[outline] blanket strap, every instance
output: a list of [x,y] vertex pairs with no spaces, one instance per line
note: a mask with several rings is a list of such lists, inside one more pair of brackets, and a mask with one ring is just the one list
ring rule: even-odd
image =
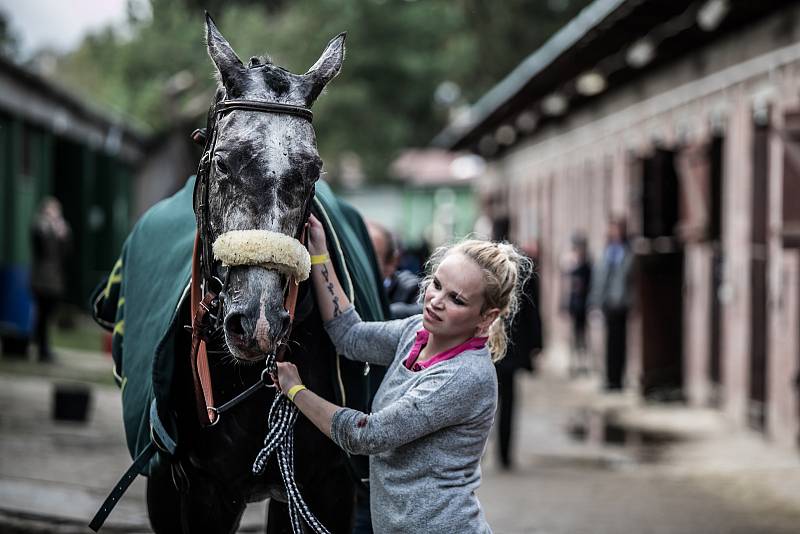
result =
[[154,442],[150,441],[147,445],[138,455],[130,467],[117,483],[89,524],[89,528],[96,532],[101,528],[108,516],[119,501],[132,482],[143,470],[157,450]]

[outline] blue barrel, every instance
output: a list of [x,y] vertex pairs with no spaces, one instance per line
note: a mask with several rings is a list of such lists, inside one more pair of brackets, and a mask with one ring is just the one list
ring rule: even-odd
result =
[[1,265],[0,270],[0,337],[2,337],[3,353],[12,354],[26,353],[28,342],[32,334],[34,319],[34,306],[30,289],[30,274],[28,265]]

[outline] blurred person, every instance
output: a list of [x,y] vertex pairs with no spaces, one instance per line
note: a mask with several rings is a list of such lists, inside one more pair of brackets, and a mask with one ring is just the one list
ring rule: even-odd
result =
[[418,276],[422,274],[424,269],[424,265],[430,255],[430,249],[427,242],[423,241],[419,244],[412,247],[405,247],[401,252],[400,258],[398,262],[398,269],[408,271]]
[[[513,425],[515,405],[515,376],[517,371],[525,370],[532,374],[535,368],[534,361],[543,346],[542,326],[539,311],[539,283],[535,271],[527,279],[523,285],[519,296],[517,313],[507,328],[509,341],[505,356],[495,366],[498,382],[498,408],[496,417],[498,432],[498,452],[501,468],[510,470],[513,464],[511,453],[511,444],[513,436]],[[532,245],[522,249],[535,269],[538,265],[538,246]]]
[[592,267],[588,252],[587,240],[583,233],[579,232],[573,235],[571,242],[571,249],[564,262],[564,273],[567,278],[567,285],[566,308],[571,320],[571,344],[570,375],[576,375],[589,371],[588,345],[586,337],[588,302],[591,289]]
[[420,280],[415,273],[398,268],[401,255],[397,240],[389,230],[377,222],[367,221],[367,227],[376,255],[383,280],[383,286],[389,301],[392,319],[399,319],[422,313],[422,307],[418,301]]
[[31,272],[31,288],[36,306],[35,325],[35,335],[38,351],[38,360],[47,364],[55,359],[49,343],[48,329],[51,318],[64,291],[65,286],[64,263],[71,241],[71,231],[67,222],[63,217],[61,204],[55,197],[45,197],[40,204],[31,226],[32,263]]
[[606,381],[605,386],[607,390],[620,390],[623,386],[626,360],[627,317],[632,301],[631,275],[633,262],[633,255],[628,242],[625,218],[617,217],[609,221],[607,235],[607,243],[602,257],[597,266],[590,298],[592,306],[601,310],[605,321],[606,331],[606,352],[605,356],[606,372]]
[[491,532],[475,494],[481,482],[480,461],[492,426],[497,400],[497,386],[492,362],[506,354],[506,326],[516,311],[518,290],[529,270],[528,260],[509,244],[469,239],[437,250],[429,262],[428,274],[423,282],[424,314],[385,322],[363,322],[347,298],[332,267],[321,223],[312,216],[309,220],[309,251],[312,256],[312,279],[325,328],[340,353],[350,359],[390,366],[369,414],[334,405],[310,391],[300,381],[296,365],[288,362],[278,362],[277,386],[318,429],[349,453],[370,455],[370,486],[373,526],[377,532]]

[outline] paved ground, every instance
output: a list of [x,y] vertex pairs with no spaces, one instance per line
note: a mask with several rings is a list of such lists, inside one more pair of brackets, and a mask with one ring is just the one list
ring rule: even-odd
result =
[[779,533],[800,532],[800,462],[794,452],[774,450],[756,435],[732,431],[716,412],[682,407],[640,405],[633,396],[597,394],[593,381],[570,382],[547,370],[536,377],[520,376],[521,409],[517,445],[517,468],[509,473],[498,470],[491,447],[484,460],[484,483],[479,494],[493,529],[498,533],[574,534]]
[[[492,528],[498,533],[576,534],[679,533],[787,533],[800,531],[800,460],[795,452],[776,450],[755,434],[732,431],[715,411],[663,405],[641,405],[633,395],[601,395],[590,379],[567,381],[559,369],[557,353],[553,353],[538,376],[519,375],[520,396],[515,470],[498,470],[492,442],[484,460],[484,482],[479,494]],[[61,350],[59,362],[50,367],[0,360],[0,465],[0,532],[87,532],[85,525],[129,461],[123,440],[118,391],[103,378],[110,363],[104,355]],[[91,380],[92,401],[88,423],[57,422],[52,419],[52,397],[57,385],[73,384]],[[138,480],[115,509],[104,532],[149,532],[143,500],[144,482]],[[264,506],[250,508],[240,531],[260,531]]]

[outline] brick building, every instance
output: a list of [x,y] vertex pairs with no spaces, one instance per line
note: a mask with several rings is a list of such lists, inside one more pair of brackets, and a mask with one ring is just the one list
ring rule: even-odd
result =
[[[541,250],[542,314],[552,343],[565,343],[569,332],[559,305],[565,289],[558,262],[575,230],[586,232],[595,259],[603,249],[606,221],[615,214],[627,217],[636,254],[635,307],[629,316],[627,384],[646,394],[677,390],[692,404],[717,406],[739,425],[755,427],[782,445],[796,446],[799,427],[797,375],[800,364],[800,4],[794,1],[770,0],[755,2],[728,0],[658,2],[653,0],[596,0],[437,137],[434,144],[455,150],[472,150],[489,160],[486,174],[479,180],[479,195],[497,200],[488,204],[491,218],[508,220],[511,238],[522,244],[537,240]],[[602,362],[602,325],[591,322],[596,362]]]

